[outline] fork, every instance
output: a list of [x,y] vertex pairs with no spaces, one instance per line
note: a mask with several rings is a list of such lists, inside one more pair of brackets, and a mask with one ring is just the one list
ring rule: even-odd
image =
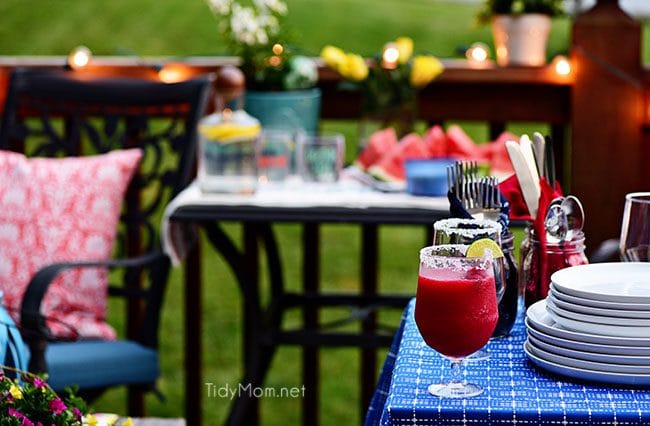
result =
[[497,220],[499,218],[501,205],[500,194],[498,187],[498,180],[493,177],[478,178],[478,166],[477,162],[461,162],[457,161],[454,165],[447,168],[447,177],[450,190],[457,198],[465,209],[473,218]]

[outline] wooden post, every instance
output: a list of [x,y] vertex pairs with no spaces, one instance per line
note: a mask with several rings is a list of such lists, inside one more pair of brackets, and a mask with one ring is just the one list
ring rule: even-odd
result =
[[605,239],[619,237],[625,193],[643,189],[644,159],[642,155],[642,128],[645,107],[641,60],[641,28],[639,23],[627,15],[619,8],[617,0],[600,0],[592,9],[577,17],[573,26],[571,53],[573,68],[576,74],[572,97],[572,129],[571,186],[567,189],[582,200],[586,214],[585,231],[589,250],[593,250]]

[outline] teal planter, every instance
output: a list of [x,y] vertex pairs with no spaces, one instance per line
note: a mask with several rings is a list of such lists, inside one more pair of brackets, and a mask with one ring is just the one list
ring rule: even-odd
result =
[[312,133],[317,132],[319,123],[321,99],[321,91],[317,88],[312,89],[289,91],[247,91],[245,97],[245,111],[260,121],[263,128],[270,128],[287,130],[293,132],[300,130]]

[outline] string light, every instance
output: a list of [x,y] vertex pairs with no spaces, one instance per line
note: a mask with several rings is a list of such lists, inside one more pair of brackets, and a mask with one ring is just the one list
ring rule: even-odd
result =
[[82,45],[77,47],[71,51],[68,57],[68,64],[71,68],[75,70],[83,68],[89,64],[92,57],[92,53],[88,47]]
[[475,64],[482,64],[486,62],[489,57],[489,48],[485,43],[479,42],[474,43],[467,49],[465,54],[467,59],[471,62]]
[[553,59],[552,63],[555,71],[558,75],[565,76],[569,75],[571,72],[571,65],[569,61],[566,57],[562,55],[558,55]]
[[392,69],[396,68],[399,55],[399,51],[394,43],[388,43],[384,49],[382,55],[382,67],[386,69]]
[[277,43],[273,45],[272,50],[275,55],[281,55],[284,51],[284,49],[282,45],[278,43]]

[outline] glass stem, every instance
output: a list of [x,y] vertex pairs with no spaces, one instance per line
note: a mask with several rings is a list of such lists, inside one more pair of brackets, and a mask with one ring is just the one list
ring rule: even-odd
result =
[[458,359],[459,360],[452,360],[451,363],[450,380],[450,384],[461,384],[462,382],[462,360]]

